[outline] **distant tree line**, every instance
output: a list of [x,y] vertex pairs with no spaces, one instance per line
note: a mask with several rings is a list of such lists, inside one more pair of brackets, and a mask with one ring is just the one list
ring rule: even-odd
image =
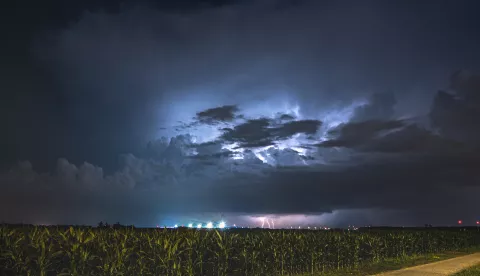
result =
[[116,228],[114,229],[123,228],[135,228],[135,226],[133,225],[123,225],[119,223],[121,222],[116,222],[115,224],[111,225],[107,222],[100,221],[97,226],[97,228]]

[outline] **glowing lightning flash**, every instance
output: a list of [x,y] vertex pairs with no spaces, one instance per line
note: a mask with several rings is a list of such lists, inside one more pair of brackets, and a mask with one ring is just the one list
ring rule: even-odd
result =
[[270,219],[267,217],[262,217],[260,218],[262,222],[261,228],[265,228],[265,223],[267,224],[268,228],[273,229],[274,229],[275,226],[274,221],[271,217]]

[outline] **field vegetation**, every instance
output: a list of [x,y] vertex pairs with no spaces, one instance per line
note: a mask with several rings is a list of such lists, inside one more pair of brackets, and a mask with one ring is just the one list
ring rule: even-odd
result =
[[454,276],[480,276],[480,265],[476,265],[476,266],[466,269],[458,273],[454,274]]
[[0,275],[200,275],[319,275],[352,270],[367,266],[379,265],[383,262],[390,261],[412,260],[415,256],[430,256],[446,252],[466,250],[480,245],[480,235],[479,231],[441,230],[433,229],[421,230],[329,231],[289,230],[260,230],[232,229],[228,230],[204,229],[158,229],[63,227],[22,227],[0,226]]

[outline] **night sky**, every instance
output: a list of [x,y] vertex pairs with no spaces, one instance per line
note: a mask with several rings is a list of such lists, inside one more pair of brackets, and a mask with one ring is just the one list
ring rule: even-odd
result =
[[75,1],[46,1],[32,5],[28,2],[12,1],[1,9],[0,80],[0,221],[51,224],[95,224],[102,221],[149,226],[224,218],[228,224],[259,225],[262,216],[274,219],[277,226],[304,225],[453,225],[460,219],[466,224],[474,224],[480,217],[480,37],[480,1],[407,0],[403,1],[266,0],[232,1]]

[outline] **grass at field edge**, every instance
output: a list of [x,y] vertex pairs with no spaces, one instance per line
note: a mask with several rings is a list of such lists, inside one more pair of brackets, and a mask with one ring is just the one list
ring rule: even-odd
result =
[[[389,271],[426,264],[466,255],[471,254],[476,252],[480,252],[480,248],[470,248],[470,249],[453,252],[447,252],[417,256],[411,256],[404,259],[387,259],[375,264],[366,264],[355,270],[342,270],[319,274],[317,276],[343,276],[347,275],[358,276],[373,275]],[[472,272],[474,274],[458,274],[458,276],[480,276],[480,265],[477,269]],[[312,274],[298,274],[297,276],[306,276]]]
[[475,266],[474,266],[470,268],[464,270],[460,272],[453,275],[454,276],[480,276],[480,264]]

